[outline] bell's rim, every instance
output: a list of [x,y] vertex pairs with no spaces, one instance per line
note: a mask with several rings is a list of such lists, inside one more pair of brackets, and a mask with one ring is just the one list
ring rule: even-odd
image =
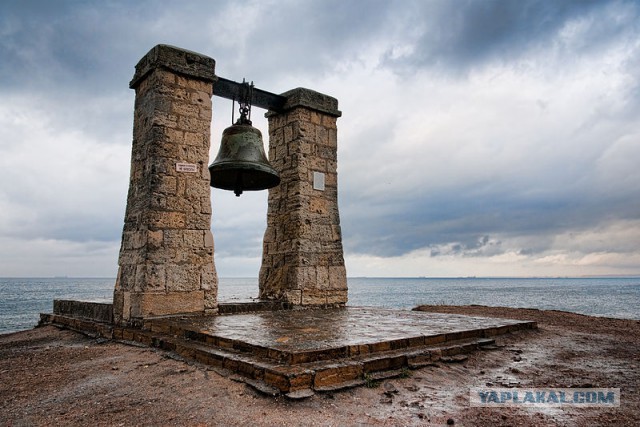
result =
[[275,175],[279,176],[278,172],[273,168],[268,165],[256,163],[251,161],[233,160],[223,160],[217,161],[208,166],[209,171],[223,170],[231,170],[235,169],[248,170],[259,170],[271,173]]

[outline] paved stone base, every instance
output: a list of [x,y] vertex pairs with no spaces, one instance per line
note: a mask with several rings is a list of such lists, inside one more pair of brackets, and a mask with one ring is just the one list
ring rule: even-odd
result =
[[398,375],[408,369],[418,368],[458,354],[468,353],[494,343],[493,337],[506,333],[535,328],[535,322],[444,314],[366,308],[349,307],[338,309],[284,310],[213,316],[182,316],[160,317],[146,320],[141,329],[128,328],[74,318],[61,314],[41,314],[41,323],[54,324],[114,339],[133,341],[175,352],[183,357],[233,372],[249,384],[265,392],[275,394],[283,393],[293,397],[305,397],[316,391],[327,391],[362,385],[379,378]]

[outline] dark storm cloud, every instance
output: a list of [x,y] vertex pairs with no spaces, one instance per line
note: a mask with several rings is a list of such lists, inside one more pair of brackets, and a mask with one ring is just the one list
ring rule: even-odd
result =
[[3,58],[0,68],[0,89],[5,91],[30,89],[51,92],[66,90],[85,91],[84,84],[97,84],[96,89],[113,90],[118,81],[118,76],[129,77],[131,70],[125,70],[119,65],[121,59],[133,61],[136,53],[130,51],[131,41],[122,31],[143,10],[133,2],[125,14],[123,9],[124,3],[105,3],[99,10],[95,8],[96,2],[48,1],[9,1],[0,6],[0,53]]
[[[524,253],[540,253],[551,248],[552,241],[546,237],[572,230],[577,233],[597,227],[604,218],[620,220],[640,220],[640,188],[631,188],[620,193],[603,196],[590,195],[585,192],[560,191],[556,195],[536,198],[529,198],[518,193],[503,191],[479,196],[472,191],[457,187],[455,191],[431,194],[426,189],[424,194],[415,194],[399,202],[394,200],[388,210],[377,203],[367,206],[367,201],[349,202],[349,194],[344,195],[341,202],[343,234],[347,251],[386,257],[401,256],[417,249],[453,244],[452,252],[464,255],[481,256],[493,256],[502,251],[498,242],[492,242],[493,250],[477,251],[488,243],[491,237],[496,235],[511,237],[526,235],[538,236],[535,246],[517,248]],[[432,257],[441,254],[435,248]],[[611,242],[612,247],[616,246],[615,242]]]
[[541,0],[490,0],[486,1],[469,0],[453,2],[423,2],[413,24],[422,29],[422,33],[415,44],[415,51],[396,59],[389,53],[386,60],[386,64],[401,70],[428,67],[434,67],[451,72],[466,72],[471,68],[491,61],[506,62],[521,59],[533,50],[550,49],[558,42],[559,32],[569,24],[584,19],[588,20],[589,29],[577,45],[573,45],[563,52],[572,56],[584,50],[591,50],[607,43],[626,27],[604,15],[615,14],[617,10],[626,15],[618,20],[630,23],[637,22],[639,9],[636,3],[629,1],[613,2],[606,0],[545,1]]

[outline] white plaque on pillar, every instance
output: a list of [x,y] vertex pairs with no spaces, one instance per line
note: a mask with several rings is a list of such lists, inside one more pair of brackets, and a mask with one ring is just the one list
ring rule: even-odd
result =
[[325,190],[325,174],[321,172],[313,172],[313,189],[323,191]]
[[181,172],[192,173],[196,173],[198,172],[198,168],[196,164],[186,163],[176,163],[176,171]]

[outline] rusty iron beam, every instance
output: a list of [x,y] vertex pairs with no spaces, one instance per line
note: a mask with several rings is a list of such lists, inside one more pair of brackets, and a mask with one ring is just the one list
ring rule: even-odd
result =
[[[268,110],[278,112],[282,112],[286,101],[285,97],[268,92],[255,87],[253,88],[251,105],[259,107]],[[237,82],[220,77],[219,76],[214,84],[213,95],[232,100],[238,100],[240,96],[242,84]]]

